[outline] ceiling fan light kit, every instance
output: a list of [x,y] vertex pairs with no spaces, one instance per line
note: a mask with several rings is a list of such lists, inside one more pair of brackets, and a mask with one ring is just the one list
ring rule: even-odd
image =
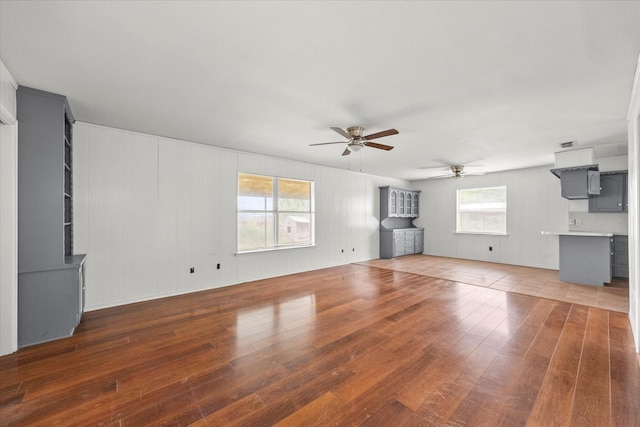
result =
[[362,149],[362,145],[361,145],[357,143],[350,143],[347,145],[347,149],[351,152],[358,152]]
[[343,156],[348,155],[352,152],[359,152],[364,147],[369,147],[389,151],[395,147],[391,146],[372,142],[370,140],[397,134],[400,133],[395,129],[390,129],[365,136],[364,134],[365,128],[358,126],[348,127],[346,131],[341,128],[335,127],[329,127],[333,130],[347,139],[347,141],[342,141],[321,143],[309,144],[310,146],[336,144],[347,144],[345,149],[342,154]]

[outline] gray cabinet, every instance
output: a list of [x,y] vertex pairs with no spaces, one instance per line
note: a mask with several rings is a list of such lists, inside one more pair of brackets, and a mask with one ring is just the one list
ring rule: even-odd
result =
[[416,228],[413,224],[413,220],[419,217],[420,201],[420,191],[409,189],[387,186],[381,186],[380,191],[380,257],[386,259],[404,255],[422,253],[424,249],[424,231],[420,228]]
[[84,255],[73,256],[72,179],[72,127],[74,119],[65,96],[19,86],[17,92],[17,117],[19,122],[18,151],[18,344],[22,347],[63,337],[72,334],[81,317],[84,303],[82,273]]
[[587,199],[592,196],[600,193],[600,173],[597,165],[588,165],[579,167],[552,169],[551,172],[561,179],[561,196],[570,200]]
[[381,220],[387,218],[415,218],[419,217],[419,199],[420,191],[388,186],[380,187],[380,208]]
[[397,229],[381,230],[380,235],[380,258],[385,259],[389,259],[400,256],[423,253],[424,248],[424,230],[421,228],[412,228],[408,229]]
[[595,213],[618,212],[627,212],[627,171],[617,171],[613,172],[602,172],[600,176],[600,184],[601,190],[600,194],[589,199],[589,212]]
[[562,281],[574,283],[601,286],[605,283],[611,283],[611,246],[610,237],[605,235],[600,236],[572,235],[559,235],[559,277]]
[[628,236],[618,235],[614,235],[612,239],[612,258],[611,262],[612,266],[612,276],[620,278],[629,278],[629,267],[628,244]]
[[75,327],[79,324],[84,308],[84,256],[78,256],[68,260],[67,264],[61,265],[56,269],[40,271],[23,272],[19,274],[18,301],[18,342],[19,348],[73,335]]

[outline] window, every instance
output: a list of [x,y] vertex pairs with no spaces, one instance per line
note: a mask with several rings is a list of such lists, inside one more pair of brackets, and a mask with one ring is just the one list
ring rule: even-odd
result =
[[237,213],[238,235],[238,252],[272,249],[284,247],[309,246],[314,244],[314,216],[313,183],[308,181],[240,173],[238,177],[238,209]]
[[460,189],[457,193],[457,233],[464,233],[507,234],[507,195],[506,186],[499,187],[468,189]]

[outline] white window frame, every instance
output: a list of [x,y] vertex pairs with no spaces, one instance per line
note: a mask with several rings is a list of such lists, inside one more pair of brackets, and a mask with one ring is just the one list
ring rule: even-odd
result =
[[[236,182],[237,187],[236,196],[236,246],[237,254],[241,254],[289,249],[315,247],[315,200],[314,181],[302,179],[267,175],[244,172],[238,172]],[[250,249],[240,249],[240,232],[239,221],[240,213],[271,213],[273,216],[273,235],[274,245]],[[273,179],[273,206],[271,210],[261,210],[239,209],[239,200],[240,194],[239,175],[251,175]],[[278,181],[281,179],[295,181],[305,182],[310,184],[310,190],[309,211],[305,212],[280,210],[279,206]],[[286,213],[299,214],[309,214],[310,218],[310,242],[298,243],[279,243],[279,226],[280,214]]]
[[[456,193],[456,234],[470,234],[493,235],[505,236],[508,235],[508,190],[506,184],[501,186],[468,188],[462,189],[458,189]],[[460,198],[461,192],[476,190],[488,190],[499,189],[503,188],[505,190],[504,209],[504,232],[488,231],[480,231],[460,230]]]

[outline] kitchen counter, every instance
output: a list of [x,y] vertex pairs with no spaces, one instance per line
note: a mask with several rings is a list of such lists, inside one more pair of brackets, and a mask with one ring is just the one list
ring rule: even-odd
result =
[[573,231],[560,232],[542,231],[541,234],[546,235],[555,235],[574,236],[578,236],[599,237],[612,237],[613,233],[588,232],[571,232]]
[[559,235],[559,276],[561,281],[598,286],[611,282],[611,240],[614,233],[580,232],[542,232],[543,235]]

